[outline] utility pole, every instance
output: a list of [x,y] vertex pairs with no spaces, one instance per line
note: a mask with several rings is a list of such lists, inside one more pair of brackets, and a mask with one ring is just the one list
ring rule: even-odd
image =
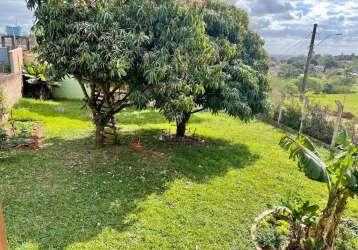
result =
[[311,41],[310,43],[309,52],[307,58],[306,64],[305,65],[304,76],[301,89],[301,94],[300,99],[303,104],[302,105],[302,112],[300,128],[299,130],[299,134],[301,134],[303,130],[304,121],[306,116],[306,112],[307,100],[306,95],[305,95],[307,87],[307,83],[309,72],[310,63],[313,55],[317,28],[318,26],[318,24],[314,24]]

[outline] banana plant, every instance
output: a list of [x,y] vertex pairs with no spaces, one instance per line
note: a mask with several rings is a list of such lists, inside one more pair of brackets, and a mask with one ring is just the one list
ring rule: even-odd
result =
[[336,141],[340,144],[337,148],[337,152],[333,158],[329,162],[325,163],[320,156],[314,145],[309,138],[303,135],[299,135],[296,139],[289,136],[284,136],[279,143],[281,147],[289,152],[289,158],[297,162],[299,170],[303,172],[308,178],[326,184],[328,192],[328,201],[319,218],[317,225],[309,237],[311,242],[315,242],[315,245],[321,245],[320,249],[332,249],[337,235],[337,227],[341,221],[342,216],[347,206],[349,199],[358,197],[358,147],[354,145],[348,137],[346,133],[342,133]]
[[25,79],[25,85],[24,87],[25,91],[25,95],[31,97],[36,97],[42,99],[48,99],[51,97],[51,93],[56,87],[60,85],[56,82],[51,80],[49,76],[49,70],[47,65],[33,64],[34,65],[27,66],[23,68],[23,75]]

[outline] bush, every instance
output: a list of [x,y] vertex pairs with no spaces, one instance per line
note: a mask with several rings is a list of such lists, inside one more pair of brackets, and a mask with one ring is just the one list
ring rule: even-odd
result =
[[341,85],[330,83],[329,83],[324,86],[323,92],[327,94],[339,94],[352,93],[353,91],[351,86]]
[[[301,107],[298,103],[294,103],[296,104],[293,104],[285,106],[285,108],[282,114],[282,116],[281,123],[293,129],[298,130],[300,126],[301,112]],[[277,110],[275,113],[275,120],[277,120],[279,111]]]
[[[328,144],[331,143],[332,136],[334,131],[335,122],[328,119],[328,108],[315,104],[313,105],[309,105],[306,111],[307,113],[306,120],[305,118],[303,133],[304,133],[314,138],[324,142]],[[301,121],[302,112],[301,108],[301,104],[297,103],[286,105],[284,110],[282,114],[281,123],[282,124],[295,130],[299,130]],[[279,110],[275,109],[273,113],[273,119],[277,121],[278,117]]]
[[11,73],[11,68],[9,64],[3,64],[3,73]]
[[257,234],[257,242],[261,247],[268,248],[278,248],[282,247],[285,242],[287,241],[287,237],[289,233],[289,223],[285,221],[281,220],[280,220],[274,216],[269,216],[261,222],[258,229]]
[[[321,79],[314,77],[309,77],[307,80],[307,89],[310,91],[315,92],[313,93],[318,94],[322,93],[323,89],[324,89],[322,84]],[[293,84],[297,86],[298,89],[301,89],[303,80],[303,77],[299,77],[299,78],[292,81]]]
[[315,104],[317,105],[310,106],[308,109],[308,116],[306,120],[305,120],[303,132],[306,134],[311,136],[315,138],[328,144],[331,143],[333,132],[334,132],[335,122],[332,121],[327,118],[329,118],[328,113],[328,108],[324,107],[319,106],[321,105]]
[[337,250],[351,250],[358,249],[358,224],[353,221],[349,220],[344,222],[342,226],[341,224],[338,230],[338,234],[339,236],[335,244]]

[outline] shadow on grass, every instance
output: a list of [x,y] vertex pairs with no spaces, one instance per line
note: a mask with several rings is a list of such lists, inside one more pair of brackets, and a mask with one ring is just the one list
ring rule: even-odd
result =
[[124,135],[119,146],[109,146],[101,150],[93,149],[93,138],[86,138],[78,140],[68,141],[57,139],[49,140],[47,148],[31,153],[17,153],[17,162],[13,162],[13,157],[3,160],[4,164],[1,182],[2,192],[4,199],[7,228],[11,248],[15,248],[26,242],[32,242],[38,245],[40,249],[62,249],[71,244],[85,242],[100,234],[105,227],[124,232],[136,221],[131,221],[128,216],[139,211],[137,203],[144,200],[151,194],[161,194],[166,191],[168,185],[175,180],[185,178],[197,183],[207,182],[218,176],[224,176],[230,168],[245,168],[254,163],[260,157],[251,153],[245,145],[239,144],[231,144],[227,141],[208,138],[202,138],[206,141],[204,145],[191,146],[162,144],[158,142],[159,130],[144,130],[139,132],[143,146],[141,149],[134,149],[129,146],[132,135]]

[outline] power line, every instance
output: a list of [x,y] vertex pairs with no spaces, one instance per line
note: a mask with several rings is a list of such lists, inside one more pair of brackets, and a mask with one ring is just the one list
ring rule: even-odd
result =
[[282,54],[285,54],[295,48],[298,48],[302,46],[307,40],[311,35],[311,33],[307,34],[309,35],[305,35],[307,36],[301,39],[291,46],[285,48],[282,52]]
[[328,35],[317,44],[316,47],[317,48],[324,42],[328,40],[330,38],[334,36],[341,36],[344,34],[338,33],[336,34],[332,34]]

